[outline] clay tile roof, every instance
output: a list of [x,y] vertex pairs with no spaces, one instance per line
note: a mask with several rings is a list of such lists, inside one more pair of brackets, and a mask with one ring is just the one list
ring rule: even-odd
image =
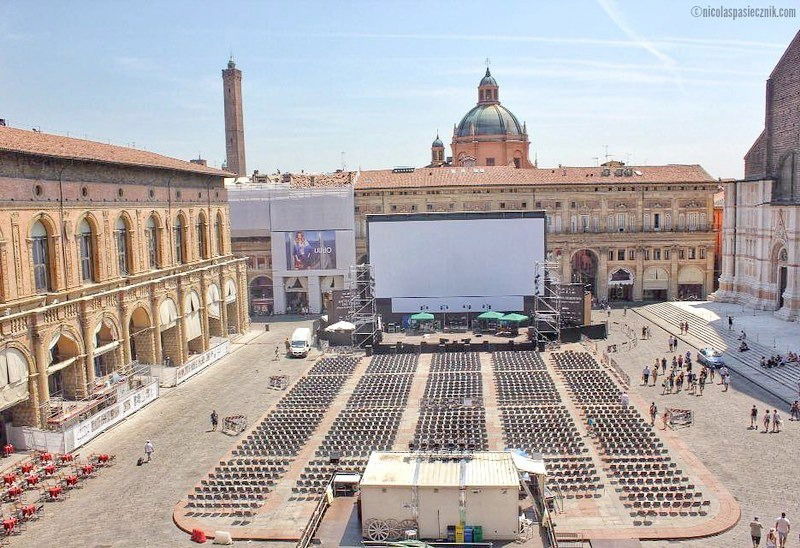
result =
[[169,157],[143,150],[106,144],[98,142],[15,128],[0,126],[0,150],[49,157],[104,163],[173,170],[228,177],[230,173],[214,168]]
[[354,177],[354,173],[349,171],[344,171],[327,174],[299,174],[293,173],[288,175],[290,186],[297,188],[335,187],[344,186],[351,184]]
[[[716,181],[701,166],[671,164],[659,166],[625,166],[621,168],[610,167],[610,176],[602,176],[603,167],[516,168],[509,166],[477,167],[450,167],[420,168],[410,172],[394,172],[390,170],[361,171],[355,179],[355,190],[403,188],[449,187],[458,186],[540,185],[587,184],[612,185],[646,183],[704,183]],[[617,169],[630,169],[631,175],[614,175]]]

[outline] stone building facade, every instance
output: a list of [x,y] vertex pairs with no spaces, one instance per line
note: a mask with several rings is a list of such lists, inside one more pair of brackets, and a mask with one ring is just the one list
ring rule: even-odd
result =
[[45,428],[91,413],[135,363],[176,366],[189,363],[234,334],[243,332],[248,326],[245,261],[233,258],[229,234],[230,218],[223,178],[230,174],[205,166],[202,162],[188,163],[149,152],[0,126],[0,388],[0,404],[5,424]]
[[800,320],[800,32],[798,32],[775,67],[766,83],[765,104],[765,128],[745,156],[745,176],[743,180],[726,183],[723,219],[723,260],[719,291],[715,295],[716,300],[741,303],[759,309],[775,311],[775,316],[794,321]]
[[599,300],[653,300],[703,298],[713,290],[715,237],[713,230],[714,196],[718,186],[716,181],[698,165],[628,166],[613,162],[599,167],[519,168],[510,167],[446,167],[396,170],[362,171],[355,177],[356,255],[360,261],[367,260],[366,215],[421,212],[544,210],[547,218],[547,253],[562,264],[562,280],[584,283]]

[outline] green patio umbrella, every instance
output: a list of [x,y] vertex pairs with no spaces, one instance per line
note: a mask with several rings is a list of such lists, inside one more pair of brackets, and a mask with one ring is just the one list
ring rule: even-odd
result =
[[520,323],[529,319],[527,316],[515,313],[510,313],[501,317],[500,320],[515,323]]
[[490,310],[480,314],[477,318],[481,320],[498,320],[502,318],[504,314],[494,311]]
[[427,321],[434,320],[434,315],[430,313],[424,312],[420,312],[412,315],[411,315],[410,319],[414,321]]

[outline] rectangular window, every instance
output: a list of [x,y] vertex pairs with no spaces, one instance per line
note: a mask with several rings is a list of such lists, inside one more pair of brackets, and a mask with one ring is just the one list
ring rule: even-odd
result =
[[494,166],[495,164],[495,158],[491,157],[493,158],[486,158],[486,165],[489,166]]
[[622,261],[626,260],[625,259],[625,250],[623,249],[619,249],[621,250],[617,250],[617,260]]
[[92,249],[91,234],[82,234],[79,238],[80,268],[81,268],[82,281],[87,282],[93,282]]
[[585,233],[590,231],[590,219],[588,215],[582,215],[581,218],[581,232]]
[[183,234],[182,225],[174,226],[174,236],[175,256],[175,260],[177,264],[181,264],[184,262],[183,245]]
[[628,250],[628,260],[631,261],[635,260],[635,250]]
[[670,258],[670,250],[666,249],[664,251],[664,258],[665,260],[669,260]]
[[644,252],[644,260],[650,261],[650,251],[649,249],[645,249]]
[[659,249],[654,249],[653,252],[653,260],[661,260],[661,250]]
[[541,209],[542,207],[542,202],[538,201],[534,203],[536,204],[535,205],[536,209]]
[[125,230],[115,230],[117,243],[117,255],[119,272],[121,276],[127,276],[129,273],[128,269],[127,250],[127,239]]
[[500,202],[499,204],[499,208],[501,209],[505,209],[506,205],[505,202]]
[[521,204],[521,208],[524,209],[528,208],[527,207],[527,202],[522,202]]
[[157,253],[156,228],[150,228],[146,230],[148,250],[148,263],[150,269],[155,269],[158,267],[157,260]]
[[47,236],[38,236],[33,238],[32,247],[33,245],[33,257],[35,285],[37,292],[46,292],[50,290],[49,277],[49,272],[47,242]]
[[626,224],[625,219],[625,214],[620,212],[617,216],[617,223],[618,231],[620,232],[624,232]]
[[561,208],[561,202],[555,202],[555,208]]
[[678,254],[679,261],[680,260],[685,260],[685,250],[683,249],[679,249]]
[[699,251],[699,258],[701,259],[705,259],[706,257],[706,252],[705,248],[700,248]]
[[614,250],[609,250],[608,253],[608,259],[609,261],[613,261],[614,259]]
[[661,223],[660,225],[661,218],[659,213],[655,213],[653,216],[653,228],[657,230],[661,228]]
[[689,259],[695,259],[696,257],[696,252],[695,248],[689,248]]

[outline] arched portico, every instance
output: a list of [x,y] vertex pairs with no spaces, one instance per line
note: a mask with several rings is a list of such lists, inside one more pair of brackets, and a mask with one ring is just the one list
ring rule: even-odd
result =
[[586,289],[591,292],[593,296],[597,296],[598,257],[592,250],[586,249],[582,249],[575,252],[570,259],[570,279],[572,283],[582,283]]

